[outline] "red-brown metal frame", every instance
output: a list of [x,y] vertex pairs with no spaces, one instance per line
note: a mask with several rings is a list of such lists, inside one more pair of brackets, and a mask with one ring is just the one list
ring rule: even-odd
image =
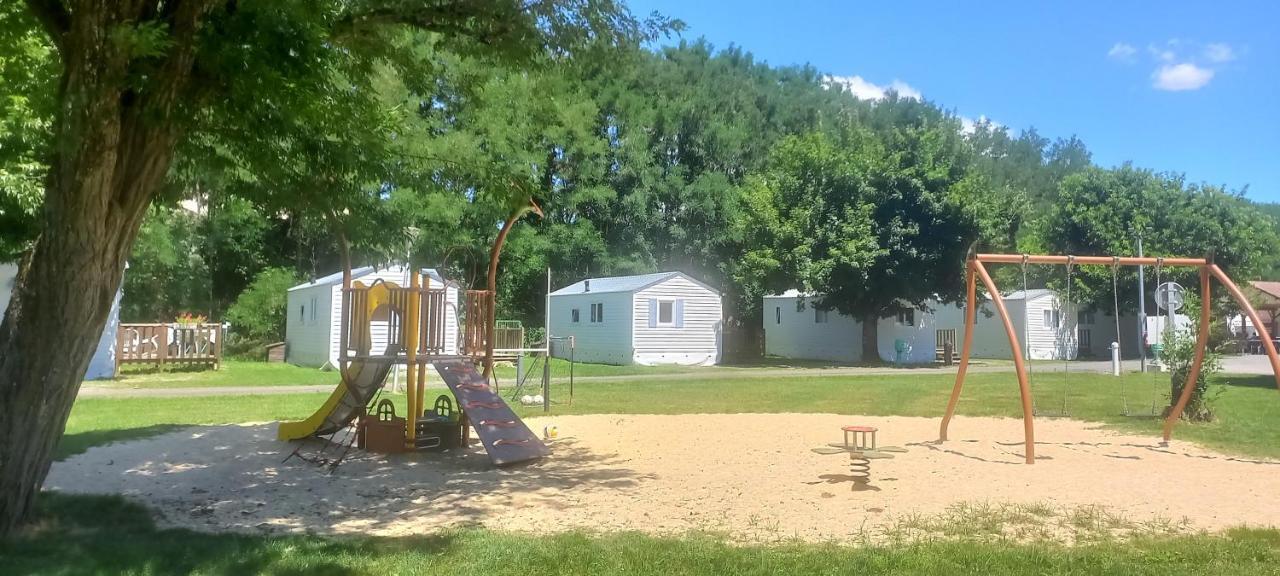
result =
[[[1210,278],[1216,278],[1250,318],[1256,328],[1271,363],[1278,391],[1280,388],[1280,358],[1264,324],[1237,286],[1211,260],[1200,258],[1178,258],[993,254],[977,254],[970,257],[967,267],[967,298],[962,352],[956,379],[940,428],[939,442],[948,440],[948,429],[961,393],[971,353],[977,306],[976,285],[978,278],[982,280],[1002,321],[1009,340],[1018,380],[1023,413],[1026,463],[1033,464],[1035,457],[1033,404],[1028,375],[1017,335],[1002,298],[984,264],[1051,264],[1133,266],[1194,266],[1200,269],[1201,299],[1201,317],[1194,357],[1186,382],[1196,382],[1207,347],[1211,305]],[[1162,437],[1167,442],[1195,387],[1185,386],[1166,418]]]

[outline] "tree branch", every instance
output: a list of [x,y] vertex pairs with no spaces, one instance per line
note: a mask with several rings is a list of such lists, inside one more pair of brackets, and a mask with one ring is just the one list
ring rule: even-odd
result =
[[63,53],[64,43],[64,35],[69,31],[71,22],[71,15],[61,0],[26,0],[27,6],[40,22],[59,51]]

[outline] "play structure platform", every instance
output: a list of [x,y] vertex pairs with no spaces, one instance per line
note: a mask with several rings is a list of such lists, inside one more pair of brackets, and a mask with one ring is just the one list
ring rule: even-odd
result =
[[[359,282],[351,283],[349,273],[344,278],[340,355],[341,382],[316,412],[304,420],[280,423],[277,437],[285,441],[332,435],[355,423],[357,444],[368,451],[399,452],[423,449],[464,447],[469,444],[469,430],[474,430],[495,465],[508,465],[548,456],[550,450],[491,388],[487,379],[477,371],[478,351],[483,350],[489,336],[482,323],[468,322],[464,355],[445,355],[444,315],[449,313],[443,291],[421,288],[419,273],[413,272],[408,288],[378,280],[367,286]],[[406,366],[407,415],[398,417],[394,403],[378,395],[392,368],[398,365]],[[426,409],[426,368],[433,365],[451,394],[438,396],[430,410]],[[492,306],[492,293],[471,290],[467,296],[482,299],[477,303],[468,303],[468,309]]]

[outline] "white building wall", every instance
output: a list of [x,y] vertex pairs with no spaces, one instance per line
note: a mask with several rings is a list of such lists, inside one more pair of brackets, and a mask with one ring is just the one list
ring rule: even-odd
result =
[[[550,299],[550,334],[555,337],[575,337],[575,360],[580,362],[625,365],[633,362],[632,326],[632,292],[589,293],[552,295]],[[591,323],[591,304],[603,304],[603,321]],[[578,309],[578,322],[573,322],[573,312]],[[556,351],[567,353],[568,347],[558,347]]]
[[[1027,353],[1031,359],[1052,360],[1075,359],[1077,355],[1076,336],[1077,319],[1075,306],[1064,307],[1065,303],[1055,295],[1048,294],[1030,298],[1027,303],[1026,334],[1029,344]],[[1049,312],[1051,325],[1045,326],[1045,312]],[[1060,316],[1055,326],[1052,320],[1055,313]]]
[[[634,360],[637,364],[648,365],[654,364],[715,365],[720,361],[722,321],[722,304],[719,294],[687,278],[677,275],[635,293],[633,333]],[[678,302],[682,309],[682,325],[650,325],[650,301],[670,300]]]
[[[85,376],[85,380],[108,379],[114,377],[115,349],[114,345],[119,323],[119,311],[122,294],[122,289],[117,291],[105,327],[99,338]],[[2,320],[11,299],[12,292],[15,286],[18,269],[17,265],[0,263],[0,320]]]
[[302,366],[324,366],[328,358],[330,323],[335,319],[331,301],[332,287],[328,285],[318,285],[288,292],[286,322],[286,346],[287,362]]
[[833,310],[826,313],[826,322],[818,323],[818,314],[805,297],[779,296],[766,296],[764,300],[763,317],[765,336],[765,351],[767,355],[798,359],[807,359],[854,363],[861,359],[861,326],[859,322]]
[[[803,297],[785,296],[765,296],[763,312],[767,354],[791,358],[817,359],[847,362],[861,361],[861,322],[831,311],[826,324],[816,324],[812,306],[796,307]],[[930,304],[931,311],[914,311],[914,325],[899,324],[897,316],[879,319],[877,350],[882,361],[896,361],[896,340],[904,340],[911,349],[903,359],[904,363],[918,364],[935,362],[937,330],[956,329],[957,352],[962,347],[964,336],[964,307],[958,304],[942,305],[935,302]],[[1012,359],[1012,350],[1001,319],[990,302],[985,302],[976,313],[972,354],[972,358]],[[1052,332],[1047,336],[1033,327],[1031,335],[1033,358],[1061,358],[1062,349]],[[1026,335],[1024,325],[1027,314],[1024,301],[1017,299],[1004,301],[1019,344],[1026,351]],[[1054,304],[1036,304],[1033,299],[1031,315],[1039,320],[1042,307]]]

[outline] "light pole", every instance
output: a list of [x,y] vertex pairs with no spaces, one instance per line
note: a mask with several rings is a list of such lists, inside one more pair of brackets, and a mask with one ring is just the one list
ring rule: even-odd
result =
[[[1137,334],[1140,359],[1140,366],[1141,372],[1145,373],[1147,370],[1146,347],[1146,337],[1145,333],[1146,327],[1144,266],[1139,265],[1138,270],[1138,330]],[[1137,253],[1139,258],[1143,257],[1142,238],[1140,232],[1137,236]]]

